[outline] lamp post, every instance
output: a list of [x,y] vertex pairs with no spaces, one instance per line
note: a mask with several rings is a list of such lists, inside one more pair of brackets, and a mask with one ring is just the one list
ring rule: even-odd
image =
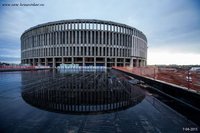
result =
[[192,79],[190,71],[190,66],[187,71],[187,79],[188,89],[190,89],[190,80],[192,83]]

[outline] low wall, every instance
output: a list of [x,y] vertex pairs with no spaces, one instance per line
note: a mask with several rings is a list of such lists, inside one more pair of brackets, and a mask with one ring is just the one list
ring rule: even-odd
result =
[[38,69],[34,68],[27,69],[25,68],[19,69],[15,68],[17,69],[0,69],[0,72],[4,72],[17,71],[30,71],[43,70],[49,70],[53,68],[36,68]]

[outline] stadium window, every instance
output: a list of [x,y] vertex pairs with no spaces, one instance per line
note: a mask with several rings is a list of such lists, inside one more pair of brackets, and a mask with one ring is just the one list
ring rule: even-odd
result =
[[89,25],[90,24],[86,23],[86,29],[89,29]]
[[91,31],[88,31],[88,44],[92,43],[90,42],[91,40],[90,41],[90,36],[91,32],[90,34]]
[[77,47],[77,52],[76,53],[78,57],[79,55],[79,47]]
[[81,56],[83,56],[83,47],[81,47]]

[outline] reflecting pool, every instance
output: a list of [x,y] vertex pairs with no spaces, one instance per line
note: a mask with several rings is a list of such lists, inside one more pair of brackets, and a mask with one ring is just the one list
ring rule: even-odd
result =
[[197,127],[197,125],[162,102],[153,94],[141,88],[137,84],[133,85],[128,82],[129,77],[113,70],[105,71],[92,71],[88,72],[78,71],[54,71],[45,70],[41,71],[0,72],[0,132],[48,132],[104,132],[108,133],[121,132],[129,133],[136,132],[183,132],[183,128],[192,127]]
[[[135,87],[128,83],[128,80],[116,76],[117,72],[111,71],[106,72],[98,71],[90,72],[76,71],[76,73],[71,73],[67,72],[62,74],[58,72],[52,77],[47,77],[35,82],[27,83],[28,82],[23,83],[22,98],[29,104],[38,108],[46,110],[64,113],[81,114],[88,114],[105,113],[122,110],[130,107],[140,102],[144,99],[145,95],[141,90]],[[27,79],[26,75],[22,75],[22,80]]]

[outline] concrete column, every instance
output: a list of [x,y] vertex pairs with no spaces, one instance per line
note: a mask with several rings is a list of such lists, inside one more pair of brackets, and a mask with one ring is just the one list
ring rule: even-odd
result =
[[77,56],[78,54],[78,47],[79,46],[75,45],[75,51],[74,56]]
[[65,46],[66,45],[62,44],[62,57],[65,56]]
[[53,66],[51,67],[55,68],[56,67],[55,58],[53,56]]
[[111,39],[112,43],[112,46],[111,44],[112,49],[111,53],[112,51],[112,56],[114,56],[114,34],[112,30],[111,37],[112,35],[112,41]]
[[87,30],[86,33],[86,44],[90,43],[89,42],[89,38],[88,40],[89,37],[89,34]]
[[75,41],[74,39],[75,45],[75,51],[74,55],[77,56],[78,55],[77,52],[78,54],[77,48],[77,44],[76,46],[77,42],[77,38],[78,40],[77,35],[77,31],[75,31],[75,39],[74,37]]
[[97,31],[98,35],[98,42],[96,43],[100,44],[100,38],[101,36],[100,31]]
[[96,57],[94,57],[94,66],[96,66]]
[[[79,37],[78,39],[80,40],[78,41],[80,45],[81,43],[81,31],[78,31]],[[79,26],[79,28],[80,28],[80,27]]]
[[107,40],[108,38],[108,49],[107,53],[108,51],[108,56],[110,56],[110,51],[111,53],[110,48],[110,37],[111,35],[109,31],[108,35]]
[[41,65],[41,60],[42,59],[38,58],[38,66]]
[[[97,46],[95,43],[96,39],[95,41],[95,35],[96,35],[95,31],[93,35],[92,33],[94,32],[91,32],[93,38],[94,35],[94,56],[97,56],[96,50]],[[92,39],[92,38],[91,37],[91,39]]]
[[33,57],[33,66],[35,66],[35,59]]
[[78,31],[75,31],[75,41],[74,41],[76,45],[78,41],[77,35],[78,37]]
[[56,42],[55,40],[56,44],[58,44],[58,38],[57,40],[58,36],[58,32],[56,32],[56,37],[55,38]]
[[130,63],[130,67],[133,67],[133,58],[131,58]]
[[85,57],[83,57],[83,64],[81,65],[85,66]]
[[68,35],[67,40],[68,40],[68,44],[70,44],[70,31],[68,31]]
[[90,46],[84,46],[86,47],[86,51],[85,55],[88,56],[89,52],[89,48],[88,47]]
[[66,31],[64,29],[64,38],[65,42],[64,40],[63,44],[67,44],[66,40],[67,41]]
[[93,50],[92,52],[93,49],[92,48],[94,47],[90,46],[90,55],[93,56]]
[[58,46],[56,44],[55,49],[56,49],[55,54],[54,56],[58,56],[58,51],[57,53],[58,49]]
[[105,57],[105,61],[103,62],[105,62],[104,66],[107,67],[107,57]]
[[108,53],[107,49],[108,45],[107,43],[107,39],[108,37],[107,36],[107,32],[105,32],[105,36],[104,36],[106,48],[106,56],[108,56],[107,51]]
[[90,44],[94,44],[92,42],[92,31],[90,31]]
[[74,57],[71,57],[72,61],[72,64],[74,64]]
[[[71,30],[71,44],[73,44],[74,40],[73,30],[72,32]],[[72,24],[71,25],[72,27]]]
[[117,65],[117,58],[115,58],[115,68]]
[[[64,50],[65,54],[65,56],[69,55],[67,53],[67,44],[66,46],[67,42],[67,32],[65,30],[65,46],[64,44],[65,48],[65,52]],[[65,28],[66,30],[66,27]]]
[[125,67],[125,60],[127,59],[123,58],[123,67]]
[[48,61],[46,57],[45,59],[45,66],[47,66],[48,65]]
[[96,32],[95,30],[93,35],[94,37],[94,43],[96,47]]
[[103,46],[99,46],[101,47],[101,51],[100,55],[103,56],[103,49],[104,51]]
[[104,32],[100,31],[101,37],[101,44],[103,44],[103,38],[104,40],[103,36],[103,33]]

